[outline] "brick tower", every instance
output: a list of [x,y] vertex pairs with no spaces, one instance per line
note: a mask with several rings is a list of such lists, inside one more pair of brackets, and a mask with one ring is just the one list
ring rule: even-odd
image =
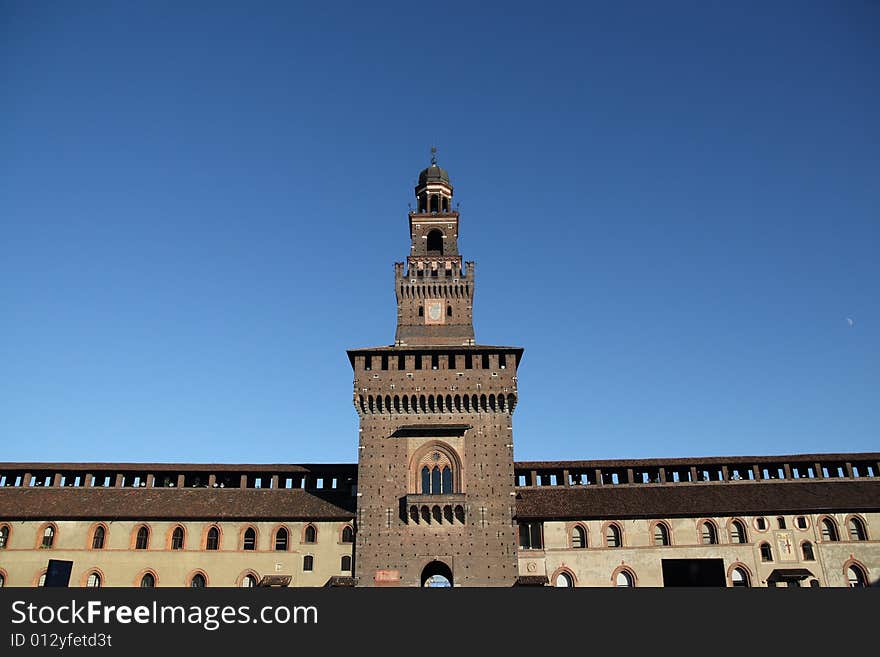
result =
[[458,249],[459,213],[452,209],[453,189],[446,171],[432,158],[431,165],[420,173],[415,192],[418,207],[409,213],[410,251],[406,263],[395,263],[395,291],[397,299],[397,328],[394,346],[348,350],[354,373],[354,404],[360,419],[355,573],[359,586],[398,585],[510,586],[516,581],[517,571],[512,425],[511,421],[517,398],[517,370],[523,349],[475,344],[472,314],[475,281],[473,262],[463,263]]

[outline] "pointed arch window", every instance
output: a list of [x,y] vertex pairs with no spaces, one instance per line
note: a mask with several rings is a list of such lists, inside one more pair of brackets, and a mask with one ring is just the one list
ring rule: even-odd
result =
[[856,517],[851,517],[847,523],[848,527],[849,535],[851,541],[867,541],[867,533],[864,524],[860,518]]
[[254,528],[250,527],[245,530],[243,541],[243,550],[248,551],[254,551],[256,548],[256,532]]
[[95,529],[93,533],[92,542],[92,549],[99,550],[104,548],[105,538],[105,530],[102,525],[98,525]]
[[668,526],[665,523],[659,522],[654,526],[654,537],[653,535],[654,544],[660,546],[666,546],[670,545],[670,534]]
[[867,577],[863,569],[856,564],[851,564],[847,569],[847,577],[849,588],[863,588],[867,587]]
[[242,578],[241,583],[241,588],[252,588],[257,586],[257,580],[255,576],[249,573]]
[[151,573],[147,571],[142,577],[139,584],[140,588],[155,588],[156,583],[155,576]]
[[289,534],[287,528],[282,527],[277,530],[275,537],[275,545],[274,547],[275,551],[287,551],[288,547],[288,538]]
[[747,588],[750,587],[750,579],[748,573],[742,568],[735,568],[731,574],[731,585],[734,587],[743,587]]
[[190,581],[190,588],[204,588],[208,585],[205,576],[201,573],[195,573],[192,577]]
[[577,549],[582,549],[587,547],[587,537],[585,529],[581,525],[576,525],[572,530],[572,534],[571,538],[572,544],[572,548]]
[[218,550],[220,542],[220,536],[219,531],[217,527],[211,527],[207,533],[206,544],[206,550]]
[[747,542],[747,537],[745,524],[738,520],[733,520],[730,528],[731,542],[737,544],[743,544]]
[[315,543],[317,539],[317,531],[315,527],[311,524],[306,527],[305,532],[305,543]]
[[102,585],[102,578],[98,572],[93,572],[89,574],[87,581],[86,586],[90,588],[100,588]]
[[135,549],[140,550],[144,550],[148,549],[149,545],[149,529],[143,525],[137,530],[135,544]]
[[354,534],[352,527],[347,525],[343,528],[342,535],[342,543],[352,543]]
[[610,524],[606,529],[606,546],[610,548],[617,548],[622,546],[622,534],[620,528],[615,524]]
[[177,526],[172,533],[171,550],[182,550],[184,547],[184,531],[182,527]]
[[704,521],[701,526],[701,539],[703,544],[718,544],[717,535],[717,530],[714,524],[710,521]]
[[839,540],[839,537],[836,524],[831,518],[824,518],[821,523],[823,540],[827,542],[835,542]]
[[8,525],[0,525],[0,549],[5,549],[7,545],[10,530]]
[[622,570],[617,573],[615,579],[615,583],[616,587],[634,587],[634,579],[631,573],[626,570]]
[[553,585],[558,588],[569,588],[573,587],[573,581],[570,575],[563,571],[558,574]]
[[42,538],[40,547],[46,549],[52,548],[54,544],[55,536],[55,529],[51,524],[45,527]]

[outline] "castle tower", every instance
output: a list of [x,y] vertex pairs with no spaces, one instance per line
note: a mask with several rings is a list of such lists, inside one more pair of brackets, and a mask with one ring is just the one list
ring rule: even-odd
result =
[[451,209],[453,190],[448,174],[433,161],[420,174],[416,189],[417,209],[409,214],[411,248],[406,263],[395,263],[395,290],[399,312],[394,346],[348,350],[354,373],[354,404],[360,420],[355,574],[360,586],[388,585],[411,586],[448,582],[455,586],[510,586],[516,581],[517,568],[512,427],[511,421],[517,398],[516,373],[523,349],[475,344],[472,314],[474,263],[463,263],[458,249],[459,213]]

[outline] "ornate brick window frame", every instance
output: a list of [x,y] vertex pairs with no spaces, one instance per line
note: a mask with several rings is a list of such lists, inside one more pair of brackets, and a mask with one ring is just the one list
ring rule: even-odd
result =
[[134,579],[133,587],[141,588],[141,584],[144,576],[148,574],[152,576],[154,583],[152,588],[159,588],[159,578],[157,572],[152,568],[146,568],[137,573]]
[[734,587],[733,578],[734,571],[739,570],[745,574],[746,578],[746,587],[749,588],[753,587],[754,576],[750,569],[747,565],[740,561],[732,562],[727,571],[727,576],[726,578],[728,587]]
[[[56,522],[46,522],[39,526],[37,533],[35,549],[55,549],[58,540],[59,532]],[[47,546],[43,546],[43,541],[47,528],[52,528],[52,533],[51,544]]]
[[408,471],[409,472],[408,493],[418,495],[425,494],[422,490],[422,477],[421,473],[423,466],[433,470],[434,465],[446,465],[452,469],[452,493],[463,493],[462,461],[456,450],[446,442],[438,440],[430,440],[415,451],[410,459]]
[[[92,551],[99,551],[107,549],[107,541],[109,534],[109,527],[103,522],[97,522],[90,527],[88,532],[86,549]],[[102,528],[104,532],[102,546],[99,548],[94,547],[94,539],[98,528]]]
[[[626,542],[625,539],[625,534],[620,524],[615,521],[609,521],[602,524],[602,541],[603,547],[610,549],[617,549],[625,547]],[[613,527],[617,529],[618,546],[609,545],[608,536],[609,531]]]
[[[129,548],[132,550],[149,550],[152,541],[153,533],[152,527],[147,523],[137,523],[132,529],[130,537],[130,544]],[[146,545],[144,548],[137,548],[138,538],[139,531],[143,528],[145,528],[147,532]]]
[[92,574],[97,574],[100,580],[100,586],[94,588],[104,588],[107,584],[106,574],[98,567],[89,567],[82,573],[80,580],[80,586],[84,588],[88,588],[88,580]]
[[572,588],[577,587],[578,585],[576,576],[572,569],[566,566],[562,566],[554,570],[550,578],[549,583],[551,587],[556,587],[556,581],[559,576],[564,574],[568,577]]
[[623,562],[621,562],[621,565],[614,569],[611,575],[610,582],[612,587],[618,587],[617,580],[618,575],[625,572],[629,577],[633,588],[638,587],[638,579],[634,570]]

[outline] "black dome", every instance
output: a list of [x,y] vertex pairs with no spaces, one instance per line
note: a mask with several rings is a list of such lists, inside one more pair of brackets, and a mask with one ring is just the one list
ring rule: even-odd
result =
[[433,164],[420,172],[418,184],[422,186],[430,182],[442,182],[448,185],[450,184],[449,176],[446,170],[434,164]]

